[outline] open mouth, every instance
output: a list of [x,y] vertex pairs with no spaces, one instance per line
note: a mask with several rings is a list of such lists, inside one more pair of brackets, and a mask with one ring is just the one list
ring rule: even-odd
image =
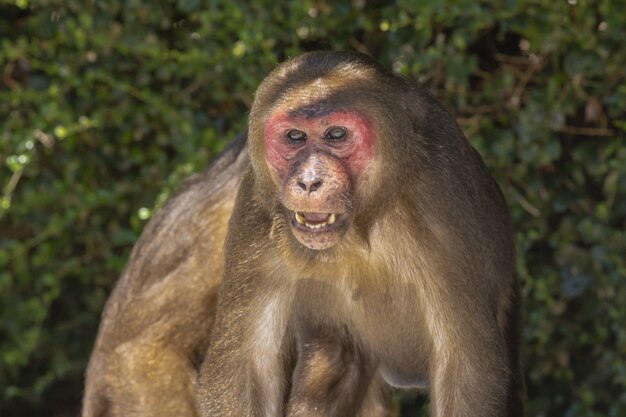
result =
[[338,214],[334,213],[323,213],[301,212],[293,211],[293,217],[295,220],[295,224],[299,229],[313,232],[320,231],[324,231],[334,227],[337,224]]
[[347,231],[350,220],[350,213],[326,213],[299,211],[290,211],[290,223],[293,236],[304,246],[310,249],[317,250],[322,250],[330,248],[339,242]]

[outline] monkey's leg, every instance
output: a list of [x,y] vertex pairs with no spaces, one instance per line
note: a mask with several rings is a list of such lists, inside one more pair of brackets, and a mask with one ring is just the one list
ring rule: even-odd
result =
[[108,363],[98,363],[98,379],[91,379],[98,387],[87,386],[87,390],[93,389],[97,396],[88,395],[89,402],[84,403],[83,417],[117,416],[122,417],[169,417],[173,416],[194,417],[198,415],[195,396],[197,374],[186,355],[152,341],[146,340],[139,343],[135,342],[121,345],[107,357]]
[[[132,352],[121,352],[126,358],[119,361],[120,375],[127,374],[135,378],[131,385],[123,386],[128,400],[122,402],[138,401],[136,408],[138,415],[145,416],[197,416],[195,395],[197,374],[195,370],[187,357],[174,350],[148,342],[144,345],[132,346]],[[152,390],[146,391],[145,386],[153,386]],[[124,415],[129,416],[128,410],[124,409]],[[120,397],[125,396],[121,392]],[[168,402],[163,400],[169,398]],[[155,381],[160,381],[156,385]]]
[[333,337],[315,337],[311,340],[300,340],[299,345],[299,357],[293,377],[293,385],[287,413],[288,417],[308,416],[340,417],[361,416],[380,416],[386,414],[386,407],[383,402],[384,398],[381,388],[382,378],[374,378],[375,367],[370,359],[364,357],[362,353],[352,345]]

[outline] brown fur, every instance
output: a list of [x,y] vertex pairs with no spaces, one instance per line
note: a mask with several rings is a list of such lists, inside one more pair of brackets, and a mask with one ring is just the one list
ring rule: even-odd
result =
[[[452,118],[434,100],[362,55],[314,52],[283,64],[260,85],[250,116],[249,155],[242,136],[205,173],[196,177],[151,220],[133,251],[129,263],[107,303],[87,374],[82,417],[117,416],[340,416],[381,417],[387,415],[388,385],[430,388],[432,416],[521,416],[524,387],[519,358],[519,297],[514,271],[514,247],[507,209],[498,188]],[[340,108],[354,108],[373,121],[377,152],[355,185],[348,204],[353,213],[349,229],[332,248],[316,251],[305,247],[294,238],[285,214],[283,193],[264,161],[263,122],[278,110],[309,114]],[[198,382],[195,376],[204,357]]]
[[244,134],[204,173],[190,180],[184,189],[156,214],[146,227],[132,253],[127,266],[105,307],[99,332],[87,372],[82,417],[118,416],[123,417],[154,417],[161,416],[194,417],[198,415],[195,392],[198,367],[208,345],[208,336],[213,321],[217,290],[223,274],[223,246],[227,224],[243,169],[248,163]]
[[[260,85],[251,111],[249,143],[252,167],[244,175],[231,218],[225,248],[225,269],[211,341],[199,378],[199,398],[203,416],[356,416],[385,415],[381,380],[399,387],[430,386],[432,416],[521,416],[523,385],[518,349],[518,297],[512,232],[504,200],[477,153],[471,147],[450,115],[428,96],[363,56],[339,53],[311,53],[283,64]],[[325,250],[311,250],[294,239],[284,206],[283,188],[265,161],[264,122],[278,112],[311,115],[344,108],[356,110],[372,120],[376,139],[375,156],[359,178],[349,205],[353,214],[349,229],[337,244]]]

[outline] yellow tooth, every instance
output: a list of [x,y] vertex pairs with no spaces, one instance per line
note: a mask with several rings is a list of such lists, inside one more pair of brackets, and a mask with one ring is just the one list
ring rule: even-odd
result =
[[327,224],[331,225],[335,223],[336,219],[336,215],[333,213],[331,214],[330,214],[327,220]]
[[303,224],[305,224],[305,220],[303,216],[297,212],[295,212],[295,217],[298,223]]

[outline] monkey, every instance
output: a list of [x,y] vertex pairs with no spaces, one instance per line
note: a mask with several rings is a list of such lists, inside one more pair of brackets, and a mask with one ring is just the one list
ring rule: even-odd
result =
[[219,286],[210,339],[198,377],[198,406],[203,417],[302,416],[370,417],[387,415],[388,387],[428,389],[432,417],[494,416],[523,416],[524,382],[519,350],[520,298],[515,269],[515,247],[511,222],[501,190],[453,118],[433,97],[364,55],[346,52],[311,52],[289,60],[276,68],[258,87],[251,107],[248,125],[249,164],[245,167],[230,216],[223,251],[223,280]]
[[209,334],[214,316],[217,292],[223,273],[223,246],[228,222],[238,187],[246,167],[249,163],[245,133],[237,138],[213,163],[204,173],[192,177],[170,201],[152,217],[132,251],[128,262],[105,306],[95,344],[87,367],[81,417],[199,417],[196,397],[197,371],[209,341]]
[[[244,133],[202,174],[195,177],[151,219],[134,248],[124,272],[106,304],[86,375],[82,416],[165,416],[232,415],[387,415],[387,386],[431,388],[431,415],[523,415],[524,384],[519,356],[519,291],[513,270],[514,251],[506,205],[496,184],[449,114],[431,97],[363,55],[340,53],[312,53],[285,63],[260,86],[251,116],[253,161],[250,157]],[[276,141],[283,128],[297,121],[308,129],[289,129],[286,143]]]

